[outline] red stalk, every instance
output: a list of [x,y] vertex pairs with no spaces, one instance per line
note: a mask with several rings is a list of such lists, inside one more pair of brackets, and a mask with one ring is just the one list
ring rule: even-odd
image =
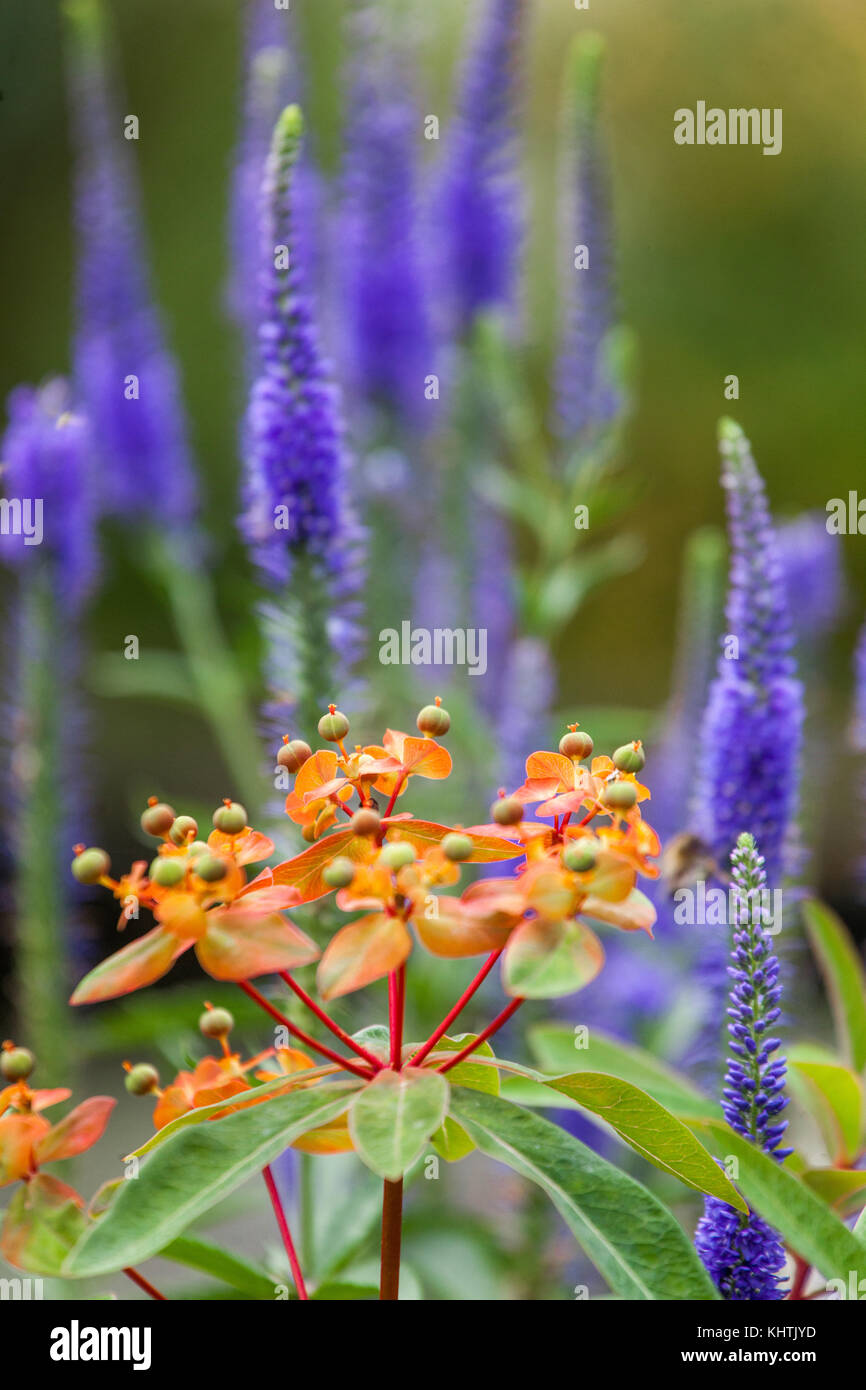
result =
[[440,1039],[444,1035],[485,979],[502,953],[502,948],[491,953],[480,970],[464,992],[436,1029],[410,1060],[408,1065],[419,1066]]
[[280,977],[322,1023],[342,1042],[376,1070],[380,1070],[382,1066],[380,1059],[359,1044],[332,1019],[293,978],[288,971],[279,971]]
[[524,1001],[523,997],[517,997],[511,1001],[489,1025],[473,1040],[457,1053],[442,1064],[437,1070],[443,1073],[457,1065],[467,1057],[481,1044],[501,1028],[515,1012]]
[[308,1301],[308,1294],[283,1205],[269,1164],[263,1170],[263,1174],[286,1252],[299,1299],[303,1301]]
[[405,963],[399,969],[389,974],[389,1015],[390,1057],[392,1069],[399,1071],[401,1067],[403,1023],[405,1004]]
[[381,1250],[380,1300],[391,1301],[398,1299],[399,1293],[400,1259],[401,1251],[403,1179],[395,1182],[385,1180],[383,1186],[383,1196]]
[[160,1301],[168,1301],[165,1296],[157,1289],[135,1269],[131,1267],[125,1267],[121,1270],[126,1276],[153,1299]]
[[355,1074],[365,1080],[369,1080],[371,1073],[333,1051],[324,1044],[317,1041],[294,1024],[251,985],[245,981],[238,981],[239,987],[274,1019],[285,1027],[287,1031],[309,1048],[320,1053],[346,1070]]

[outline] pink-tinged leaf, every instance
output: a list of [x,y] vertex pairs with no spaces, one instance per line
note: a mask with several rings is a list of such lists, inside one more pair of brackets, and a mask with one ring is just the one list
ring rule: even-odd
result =
[[43,1275],[58,1275],[65,1258],[84,1230],[83,1200],[74,1190],[51,1175],[40,1173],[18,1189],[6,1213],[0,1240],[0,1253],[13,1266]]
[[254,913],[260,915],[285,910],[299,904],[301,900],[299,891],[290,885],[266,884],[259,884],[255,881],[241,892],[230,910],[241,909],[246,913]]
[[72,1157],[88,1149],[100,1139],[106,1127],[110,1114],[116,1103],[113,1098],[98,1096],[82,1102],[48,1132],[36,1145],[36,1156],[40,1164]]
[[264,974],[293,969],[317,960],[320,953],[315,944],[293,924],[278,915],[248,919],[240,906],[228,909],[219,909],[209,915],[208,931],[195,947],[202,968],[215,979],[239,981],[251,979]]
[[580,906],[580,915],[607,923],[626,931],[644,930],[652,938],[652,929],[657,917],[656,911],[651,901],[639,889],[633,889],[627,898],[619,902],[612,902],[590,894]]
[[604,953],[601,943],[589,927],[579,921],[546,922],[541,918],[522,923],[512,934],[503,959],[503,982],[507,993],[515,997],[536,998],[553,998],[565,996],[582,988],[597,976],[604,964]]
[[72,1093],[69,1088],[54,1088],[34,1092],[31,1098],[31,1108],[35,1111],[40,1111],[68,1099]]
[[459,900],[444,895],[431,898],[437,910],[428,914],[430,900],[426,901],[423,909],[413,916],[412,920],[422,944],[434,955],[446,958],[463,958],[500,949],[506,945],[513,925],[510,921],[502,925],[475,915],[465,909]]
[[[499,836],[488,836],[461,830],[459,834],[466,834],[472,841],[473,851],[465,862],[477,863],[518,858],[524,853],[521,846],[515,845]],[[452,832],[450,827],[412,818],[402,823],[400,827],[400,840],[407,840],[416,848],[423,850],[434,844],[440,843],[443,838]]]
[[537,808],[537,814],[543,817],[552,817],[567,814],[574,814],[583,810],[585,800],[594,798],[594,791],[592,785],[583,784],[574,791],[566,792],[544,801]]
[[182,940],[160,925],[107,958],[87,974],[74,991],[70,1001],[74,1005],[97,1002],[115,998],[152,983],[167,973],[177,958],[193,944],[191,940]]
[[583,774],[583,770],[576,767],[572,760],[557,752],[541,750],[533,753],[527,758],[525,766],[527,782],[552,779],[562,791],[572,790],[576,785],[576,778]]
[[413,775],[418,775],[431,779],[443,779],[449,775],[452,769],[452,760],[447,750],[433,740],[409,736],[404,739],[401,755],[402,766]]
[[397,969],[408,957],[413,942],[401,919],[381,913],[375,913],[347,925],[337,932],[328,945],[317,969],[317,985],[323,999],[329,1000],[357,990]]
[[238,864],[245,865],[262,861],[270,857],[275,848],[273,841],[258,831],[248,829],[238,836],[231,836],[215,829],[210,834],[207,841],[209,848],[217,854],[233,855]]
[[34,1168],[34,1148],[42,1136],[50,1130],[49,1122],[37,1115],[12,1112],[0,1118],[0,1187],[25,1178]]
[[342,855],[358,862],[371,858],[371,842],[369,838],[355,836],[351,830],[347,828],[329,834],[292,859],[276,866],[273,871],[273,880],[275,884],[292,886],[298,890],[301,903],[310,902],[334,890],[322,880],[322,872],[334,858]]
[[595,868],[587,884],[594,898],[602,898],[610,902],[624,902],[633,890],[636,880],[636,870],[630,861],[618,854],[603,849],[597,856]]
[[503,838],[515,841],[520,841],[522,830],[520,825],[501,826],[494,822],[478,824],[467,827],[463,833],[488,837],[488,836]]
[[341,776],[327,781],[305,793],[303,797],[303,801],[305,806],[314,801],[328,798],[340,791],[349,784],[347,777]]

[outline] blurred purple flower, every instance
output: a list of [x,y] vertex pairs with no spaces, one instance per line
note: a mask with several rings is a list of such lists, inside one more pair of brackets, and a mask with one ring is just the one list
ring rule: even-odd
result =
[[778,545],[787,605],[798,645],[802,649],[812,646],[827,636],[841,616],[845,600],[845,589],[840,538],[826,529],[826,513],[812,510],[781,524],[778,529]]
[[[513,652],[511,645],[514,633],[516,600],[513,573],[511,537],[508,522],[494,506],[482,498],[474,497],[472,501],[472,527],[471,544],[474,568],[471,617],[473,625],[486,630],[487,670],[477,680],[477,699],[485,714],[498,722],[504,703],[510,708],[510,701],[505,700],[505,685]],[[542,688],[536,687],[534,693],[537,698]],[[504,734],[500,722],[500,738]]]
[[851,739],[854,750],[859,753],[866,753],[866,622],[860,630],[855,649],[854,660],[855,689],[854,696],[854,715],[851,732]]
[[497,734],[500,762],[499,773],[502,783],[509,792],[525,781],[525,760],[530,751],[547,747],[549,712],[556,683],[554,666],[547,643],[538,638],[528,636],[519,638],[512,644],[503,681]]
[[526,0],[486,0],[485,10],[465,62],[453,127],[447,134],[447,154],[437,210],[436,232],[442,243],[444,275],[449,286],[449,307],[458,332],[464,333],[480,310],[511,305],[521,225],[516,169],[515,132],[518,91],[518,68]]
[[70,9],[73,42],[70,67],[73,123],[77,147],[75,202],[78,231],[77,310],[74,349],[75,390],[91,422],[98,472],[100,501],[106,509],[139,519],[157,519],[174,529],[187,525],[196,508],[196,493],[176,364],[165,344],[161,323],[151,296],[142,241],[132,140],[127,138],[113,99],[99,11],[86,6]]

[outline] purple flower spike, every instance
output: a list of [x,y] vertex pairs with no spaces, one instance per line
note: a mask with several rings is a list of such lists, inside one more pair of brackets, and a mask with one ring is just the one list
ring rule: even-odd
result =
[[130,138],[112,99],[99,9],[82,0],[69,10],[73,40],[71,67],[72,108],[78,150],[74,197],[78,227],[77,320],[74,350],[76,391],[91,422],[96,453],[100,499],[107,509],[138,519],[158,519],[172,527],[183,527],[195,513],[196,495],[176,365],[165,344],[160,320],[151,298],[142,243],[134,161],[135,139]]
[[[741,833],[731,856],[733,927],[730,1003],[728,1011],[729,1055],[722,1106],[726,1119],[733,1129],[780,1162],[793,1150],[779,1147],[788,1122],[777,1119],[788,1102],[784,1095],[786,1064],[783,1056],[774,1057],[780,1041],[771,1034],[780,1012],[779,963],[764,925],[764,896],[767,890],[767,873],[753,836]],[[766,1301],[782,1299],[780,1286],[785,1265],[784,1249],[776,1233],[753,1211],[747,1219],[722,1200],[708,1196],[695,1236],[695,1248],[724,1298],[733,1301]]]
[[518,68],[525,0],[489,0],[464,70],[454,127],[447,135],[448,153],[440,201],[438,230],[442,239],[451,300],[450,307],[458,332],[465,332],[479,311],[511,304],[520,231],[520,215],[515,163],[514,138],[518,90]]

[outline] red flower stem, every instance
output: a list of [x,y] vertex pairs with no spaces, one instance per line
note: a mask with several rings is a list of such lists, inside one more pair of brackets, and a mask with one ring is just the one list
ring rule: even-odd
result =
[[443,1073],[448,1071],[466,1058],[481,1044],[501,1028],[516,1011],[525,1000],[521,997],[517,997],[511,1001],[489,1025],[472,1041],[457,1053],[442,1064],[437,1070]]
[[389,1301],[397,1300],[399,1295],[400,1260],[401,1252],[403,1180],[394,1182],[385,1180],[383,1186],[383,1197],[381,1243],[380,1288],[380,1300]]
[[300,1300],[307,1301],[308,1295],[300,1265],[283,1206],[270,1165],[266,1165],[263,1170],[263,1175],[269,1194],[274,1212],[288,1258],[294,1283]]
[[[404,770],[399,777],[395,785],[394,790],[382,817],[383,821],[389,817],[393,809],[400,791],[408,776],[408,772]],[[381,844],[384,837],[385,829],[381,828],[377,837],[377,842]]]
[[795,1277],[788,1298],[790,1300],[801,1300],[804,1296],[804,1291],[811,1269],[811,1265],[799,1256],[795,1255]]
[[400,1071],[401,1066],[403,1025],[405,1002],[405,962],[398,970],[389,974],[389,1016],[390,1056],[392,1069]]
[[239,987],[274,1019],[285,1027],[287,1031],[309,1048],[320,1053],[346,1070],[366,1080],[370,1079],[371,1073],[333,1051],[323,1043],[317,1041],[294,1024],[251,985],[245,981],[238,981]]
[[382,1062],[371,1052],[358,1043],[333,1020],[293,978],[288,971],[279,971],[280,977],[311,1011],[339,1040],[376,1070],[381,1070]]
[[481,985],[502,953],[502,948],[491,953],[478,973],[436,1029],[410,1060],[408,1065],[419,1066],[436,1044],[447,1032],[449,1028]]
[[165,1296],[157,1289],[135,1269],[131,1267],[125,1267],[121,1270],[126,1276],[153,1299],[160,1301],[168,1301]]

